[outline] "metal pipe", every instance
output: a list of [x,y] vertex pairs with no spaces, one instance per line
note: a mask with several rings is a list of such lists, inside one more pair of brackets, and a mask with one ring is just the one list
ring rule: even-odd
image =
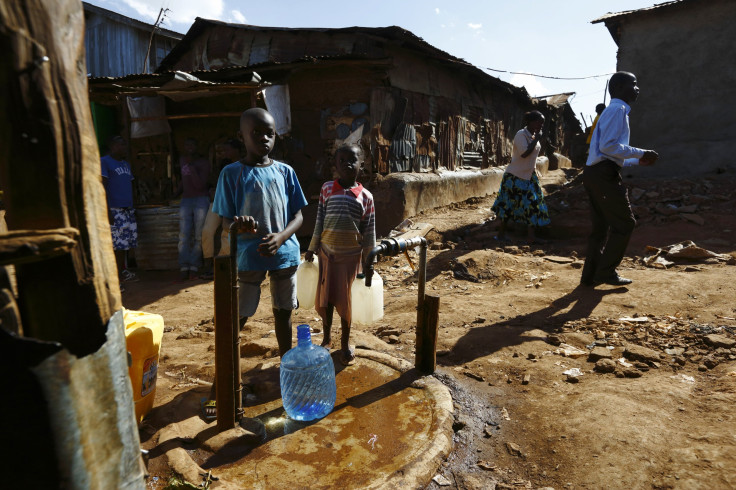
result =
[[[410,239],[392,238],[382,240],[368,255],[364,269],[366,286],[371,287],[375,258],[380,255],[394,256],[404,253],[410,248],[419,247],[417,318],[417,339],[415,356],[416,366],[420,369],[430,373],[434,371],[435,365],[436,334],[437,324],[437,314],[439,307],[439,298],[431,296],[429,304],[430,310],[425,312],[427,254],[427,240],[423,237],[415,237]],[[424,317],[430,317],[429,321]]]
[[233,380],[233,384],[235,403],[234,409],[235,413],[235,421],[239,422],[243,415],[242,396],[242,385],[240,363],[240,338],[239,334],[240,328],[239,303],[238,268],[237,259],[237,246],[238,224],[234,221],[229,228],[230,254],[229,258],[230,266],[231,302],[232,342],[232,349],[233,369],[234,373]]
[[[426,265],[426,250],[427,242],[424,237],[416,237],[409,239],[397,238],[390,238],[382,240],[380,244],[373,248],[366,259],[364,271],[365,275],[365,286],[370,287],[372,283],[372,277],[374,273],[374,265],[375,259],[378,255],[391,256],[397,255],[411,248],[418,246],[423,247],[425,258],[425,267]],[[420,278],[422,274],[420,265]],[[426,270],[424,276],[426,280]],[[421,259],[421,251],[420,253],[420,261]],[[422,283],[422,288],[425,286]]]
[[377,256],[383,252],[383,248],[382,245],[378,245],[373,248],[366,259],[366,263],[364,269],[365,279],[365,283],[366,287],[371,287],[373,274],[374,274],[374,263]]

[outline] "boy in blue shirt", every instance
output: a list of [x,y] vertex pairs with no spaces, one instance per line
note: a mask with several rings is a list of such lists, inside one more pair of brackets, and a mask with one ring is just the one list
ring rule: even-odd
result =
[[[268,272],[269,277],[276,336],[281,357],[292,347],[291,318],[292,310],[297,307],[296,290],[296,270],[300,261],[300,248],[295,233],[303,223],[301,210],[307,202],[293,169],[284,163],[272,160],[269,156],[275,141],[275,121],[265,109],[251,108],[241,115],[239,136],[245,145],[246,156],[222,169],[218,181],[212,211],[222,217],[224,231],[235,221],[239,228],[237,253],[239,293],[240,325],[241,330],[248,318],[255,314],[260,298],[260,287]],[[209,402],[205,406],[205,417],[209,419],[216,416],[214,397],[217,389],[213,383]]]
[[284,163],[272,160],[269,156],[275,141],[274,118],[265,109],[253,108],[242,113],[240,135],[246,147],[246,157],[225,167],[219,177],[212,211],[223,217],[223,228],[228,229],[234,220],[238,225],[238,273],[241,329],[248,318],[255,313],[260,299],[260,286],[268,271],[269,275],[276,334],[281,356],[291,348],[291,312],[297,306],[296,293],[296,270],[300,261],[300,249],[295,233],[303,223],[301,211],[307,202],[293,169]]

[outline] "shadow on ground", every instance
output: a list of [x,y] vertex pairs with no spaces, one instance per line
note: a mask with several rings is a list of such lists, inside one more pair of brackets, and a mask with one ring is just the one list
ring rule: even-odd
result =
[[534,312],[508,319],[502,322],[472,328],[456,342],[447,358],[440,358],[443,364],[453,365],[466,363],[475,359],[489,355],[505,347],[518,345],[531,340],[540,340],[540,337],[524,335],[528,331],[538,329],[550,331],[566,322],[588,317],[605,295],[626,293],[628,289],[624,287],[612,289],[597,289],[579,286],[566,294],[555,300],[548,306]]

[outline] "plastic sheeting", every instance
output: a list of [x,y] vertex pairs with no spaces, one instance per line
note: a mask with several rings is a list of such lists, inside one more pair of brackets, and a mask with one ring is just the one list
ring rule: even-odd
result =
[[291,130],[290,98],[288,85],[275,85],[264,88],[264,97],[266,106],[268,110],[275,119],[276,127],[276,133],[282,136],[288,134]]
[[[154,97],[127,97],[127,103],[131,119],[130,138],[140,138],[170,133],[171,129],[166,117],[165,100],[159,95]],[[150,120],[136,121],[134,119],[143,119],[145,118],[151,118]]]

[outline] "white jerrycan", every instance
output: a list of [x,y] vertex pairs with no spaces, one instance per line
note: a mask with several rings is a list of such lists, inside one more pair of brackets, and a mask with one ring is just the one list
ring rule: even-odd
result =
[[314,308],[316,293],[318,285],[319,273],[318,258],[314,256],[314,262],[302,261],[298,267],[296,275],[297,277],[297,297],[300,308],[310,309]]
[[358,274],[351,286],[351,300],[352,322],[367,325],[375,322],[381,319],[384,315],[383,292],[383,282],[379,274],[374,271],[371,288],[365,285],[365,278],[364,274]]

